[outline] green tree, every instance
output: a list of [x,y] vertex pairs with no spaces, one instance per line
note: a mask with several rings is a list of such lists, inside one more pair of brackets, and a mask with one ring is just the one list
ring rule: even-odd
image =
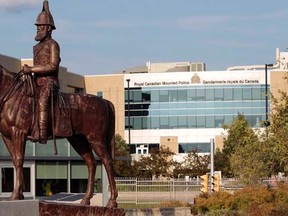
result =
[[200,176],[208,172],[209,170],[208,165],[209,167],[210,161],[210,156],[208,155],[203,155],[199,154],[197,150],[192,150],[194,151],[189,152],[187,156],[188,157],[185,157],[183,162],[179,163],[180,162],[175,162],[174,165],[174,177],[183,176],[191,176],[193,177]]
[[214,157],[214,169],[218,171],[222,170],[221,171],[221,174],[226,177],[231,177],[233,176],[231,171],[229,157],[222,151],[218,148],[216,148],[216,151]]
[[118,177],[127,177],[131,176],[132,172],[131,171],[131,159],[129,153],[129,147],[124,139],[118,134],[116,134],[115,139],[115,155],[116,159],[114,164],[114,168],[115,176]]
[[162,147],[161,145],[160,149],[153,149],[150,153],[149,155],[142,155],[138,161],[133,161],[133,166],[134,176],[140,178],[149,178],[162,176],[171,177],[172,175],[172,170],[174,162],[172,156],[175,154],[167,147]]
[[263,142],[261,142],[258,136],[258,132],[253,130],[246,120],[244,115],[238,114],[237,118],[235,118],[231,124],[224,127],[228,133],[228,137],[224,140],[224,144],[223,153],[229,158],[230,166],[231,173],[239,177],[241,181],[247,184],[252,184],[257,182],[263,178],[269,176],[269,170],[266,163],[268,158],[262,157],[267,154],[266,149]]
[[268,149],[269,146],[269,154],[265,156],[269,159],[269,166],[271,169],[271,174],[275,174],[280,171],[284,171],[288,175],[288,141],[287,137],[288,131],[288,97],[287,93],[283,91],[279,91],[279,97],[275,97],[271,94],[271,103],[273,108],[270,116],[271,126],[267,127],[265,135],[262,137],[265,142]]

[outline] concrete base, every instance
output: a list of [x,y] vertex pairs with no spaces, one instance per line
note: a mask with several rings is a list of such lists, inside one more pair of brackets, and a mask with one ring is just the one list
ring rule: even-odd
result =
[[0,201],[0,215],[3,216],[39,216],[39,201],[37,200],[18,200],[16,201]]
[[94,206],[85,206],[77,204],[55,203],[57,202],[40,202],[39,208],[40,216],[54,215],[65,216],[88,216],[86,215],[93,216],[123,216],[126,214],[125,213],[124,209],[110,208]]

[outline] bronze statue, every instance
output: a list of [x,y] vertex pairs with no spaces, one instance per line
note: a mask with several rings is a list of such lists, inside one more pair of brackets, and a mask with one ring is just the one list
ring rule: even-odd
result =
[[[24,73],[34,73],[37,88],[39,93],[38,100],[38,104],[37,108],[39,116],[39,142],[45,144],[46,144],[47,140],[47,132],[48,112],[49,100],[51,91],[54,86],[59,88],[58,72],[61,59],[60,58],[60,49],[58,43],[52,39],[52,31],[56,29],[53,18],[49,10],[48,1],[43,1],[43,7],[42,12],[39,14],[35,24],[37,27],[37,35],[35,36],[35,40],[40,42],[36,45],[35,45],[33,50],[34,56],[34,66],[30,67],[25,64],[23,68]],[[38,138],[33,138],[36,140]]]
[[[55,28],[53,20],[48,7],[48,2],[45,0],[43,4],[43,10],[39,15],[36,23],[38,31],[36,38],[39,42],[34,49],[34,61],[35,65],[32,67],[24,66],[24,70],[16,74],[9,71],[0,65],[0,132],[4,142],[11,156],[16,172],[16,183],[10,198],[13,200],[23,199],[23,169],[26,141],[28,139],[35,140],[32,134],[35,129],[34,125],[37,124],[37,112],[34,112],[35,106],[39,105],[40,117],[42,112],[46,112],[40,119],[43,117],[41,124],[47,124],[41,129],[46,130],[41,138],[41,142],[55,134],[52,131],[59,131],[55,133],[56,137],[66,137],[78,154],[84,159],[88,169],[88,181],[85,195],[81,202],[83,205],[89,205],[93,192],[96,168],[96,162],[92,152],[93,150],[104,164],[108,177],[111,193],[107,206],[112,208],[117,207],[116,199],[118,195],[113,170],[113,166],[115,142],[115,112],[113,104],[109,101],[93,95],[81,94],[65,94],[59,92],[50,94],[52,85],[58,86],[58,69],[60,61],[58,44],[51,37],[51,31]],[[70,133],[61,133],[61,129],[70,128]],[[48,113],[48,104],[50,104],[52,111]],[[63,122],[63,118],[57,118],[63,114],[65,117]],[[50,96],[51,104],[47,101]],[[36,85],[36,92],[32,87]],[[65,101],[60,105],[59,101]],[[55,112],[55,117],[53,110],[59,110]],[[34,103],[39,99],[39,103]],[[34,74],[33,78],[31,72]]]

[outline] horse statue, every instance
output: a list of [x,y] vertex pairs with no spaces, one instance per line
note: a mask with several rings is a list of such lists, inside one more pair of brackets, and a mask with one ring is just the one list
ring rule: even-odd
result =
[[[71,134],[65,137],[76,151],[84,160],[88,169],[88,180],[86,192],[81,202],[84,205],[90,205],[90,200],[93,195],[93,190],[96,168],[96,162],[92,150],[93,150],[103,163],[108,177],[111,193],[110,198],[106,206],[110,208],[117,207],[116,199],[118,195],[113,170],[113,166],[115,142],[115,112],[113,104],[109,101],[93,95],[83,94],[78,94],[60,93],[73,102],[74,109],[70,108],[70,118]],[[35,121],[34,113],[35,107],[35,99],[33,95],[33,90],[27,87],[33,81],[30,75],[22,73],[14,73],[9,71],[0,65],[0,132],[4,142],[9,152],[16,171],[16,183],[10,198],[12,200],[17,200],[24,199],[23,192],[23,169],[26,141],[30,139]],[[48,129],[52,132],[52,125],[50,120]],[[26,78],[30,76],[30,79]]]

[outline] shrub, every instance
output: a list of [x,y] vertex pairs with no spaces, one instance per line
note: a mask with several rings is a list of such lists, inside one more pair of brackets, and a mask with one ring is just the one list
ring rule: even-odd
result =
[[276,188],[270,189],[262,185],[254,186],[247,187],[241,190],[234,193],[233,195],[226,192],[219,192],[208,195],[202,195],[196,198],[196,203],[193,208],[196,212],[201,214],[205,213],[209,215],[221,215],[221,211],[225,215],[236,215],[236,211],[240,216],[243,212],[245,215],[254,216],[278,215],[281,216],[288,215],[288,184],[278,184]]
[[168,201],[159,203],[158,207],[161,208],[177,207],[191,207],[191,205],[187,202],[183,202],[175,200],[171,200],[173,201]]
[[230,193],[226,192],[216,192],[208,196],[207,195],[202,197],[201,196],[197,197],[195,201],[196,203],[196,207],[199,213],[203,214],[209,211],[211,211],[223,209],[229,209],[227,205],[227,200],[232,196]]

